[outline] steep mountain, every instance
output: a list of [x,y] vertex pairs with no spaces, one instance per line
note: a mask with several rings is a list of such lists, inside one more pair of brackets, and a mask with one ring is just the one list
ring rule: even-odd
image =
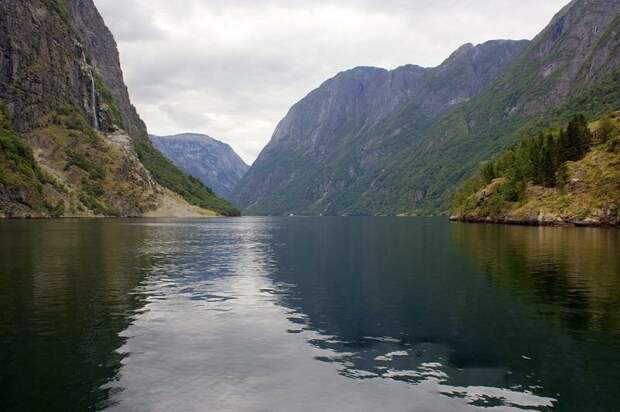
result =
[[112,215],[119,216],[237,214],[236,210],[199,182],[179,170],[151,145],[144,124],[131,104],[121,71],[116,43],[91,0],[3,0],[0,4],[0,144],[3,150],[0,159],[0,216],[68,216]]
[[439,67],[426,69],[408,65],[390,72],[372,68],[360,68],[345,72],[326,82],[293,107],[277,127],[271,141],[236,188],[235,199],[249,214],[400,214],[433,213],[447,211],[454,188],[484,161],[536,128],[544,127],[565,119],[578,110],[595,116],[610,111],[620,100],[618,67],[620,56],[620,3],[616,0],[574,0],[557,14],[546,29],[531,42],[492,41],[478,46],[464,45]]
[[251,213],[268,214],[298,213],[307,214],[328,214],[351,213],[349,209],[362,193],[351,193],[352,185],[373,174],[384,156],[383,151],[394,142],[395,132],[388,135],[377,133],[377,128],[399,114],[410,113],[407,124],[400,124],[396,133],[427,127],[437,116],[468,101],[482,90],[512,58],[527,46],[527,41],[493,41],[477,46],[467,44],[458,49],[441,65],[435,68],[424,68],[412,65],[400,67],[392,71],[370,67],[360,67],[341,73],[327,81],[294,106],[277,127],[271,140],[236,189],[236,200]]
[[234,151],[230,146],[207,135],[187,133],[170,136],[158,136],[150,135],[150,139],[154,146],[181,169],[198,179],[207,186],[213,189],[216,194],[226,199],[231,199],[233,189],[247,171],[249,167]]

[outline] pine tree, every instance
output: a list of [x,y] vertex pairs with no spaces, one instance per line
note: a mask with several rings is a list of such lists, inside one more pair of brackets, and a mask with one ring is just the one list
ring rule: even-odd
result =
[[590,149],[592,145],[593,139],[592,133],[589,128],[587,120],[582,114],[578,116],[579,121],[580,143],[580,158],[586,155]]
[[481,171],[482,177],[485,183],[488,184],[490,183],[497,177],[496,174],[494,162],[489,162],[484,165],[484,166]]
[[592,135],[589,129],[586,118],[582,115],[575,115],[568,124],[566,135],[566,160],[576,161],[581,159],[586,154],[590,147],[592,142]]
[[528,146],[528,157],[531,163],[531,169],[530,173],[531,179],[535,184],[543,185],[545,177],[545,162],[543,150],[544,146],[545,138],[542,131],[539,136],[535,140],[531,140]]
[[579,149],[580,143],[578,126],[576,117],[569,122],[566,133],[565,150],[565,155],[566,159],[571,161],[578,160],[579,156]]
[[557,139],[558,157],[558,162],[561,163],[565,162],[568,158],[569,145],[567,135],[565,129],[560,129],[559,135]]
[[552,136],[547,136],[544,140],[541,150],[542,152],[541,156],[542,164],[542,184],[547,187],[554,187],[555,185],[556,162],[554,158],[554,140]]

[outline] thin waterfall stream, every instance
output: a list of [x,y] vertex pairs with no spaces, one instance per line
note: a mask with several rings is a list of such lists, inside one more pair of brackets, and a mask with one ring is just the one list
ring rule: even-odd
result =
[[94,77],[92,71],[89,72],[91,83],[91,101],[93,113],[93,129],[98,130],[99,128],[97,112],[96,97],[96,87]]

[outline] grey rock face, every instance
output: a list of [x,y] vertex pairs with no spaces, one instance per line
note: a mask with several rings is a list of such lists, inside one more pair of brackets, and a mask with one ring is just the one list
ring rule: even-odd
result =
[[[7,107],[17,130],[24,131],[35,127],[51,108],[73,103],[77,107],[82,107],[91,91],[87,68],[80,64],[83,48],[75,43],[68,23],[51,11],[42,1],[5,0],[0,3],[0,98]],[[79,57],[74,59],[66,59],[66,55]]]
[[[620,0],[575,0],[558,12],[547,27],[533,39],[531,46],[515,63],[515,70],[509,72],[501,81],[504,87],[512,87],[519,96],[512,109],[513,114],[536,115],[550,106],[559,104],[574,94],[582,91],[602,78],[620,65],[620,53],[618,49],[620,42]],[[537,90],[537,96],[530,95],[529,90]],[[515,79],[523,80],[520,84],[515,83]]]
[[[3,0],[0,5],[0,98],[7,106],[16,130],[24,132],[45,124],[51,111],[64,107],[78,108],[98,128],[111,131],[120,125],[133,135],[146,135],[146,128],[131,104],[123,78],[116,43],[97,10],[92,0],[45,1],[39,0]],[[120,114],[123,125],[114,124],[109,108],[105,103],[107,96],[102,96],[95,86],[95,78],[101,78]]]
[[155,147],[180,168],[201,181],[208,187],[212,188],[216,194],[228,200],[232,198],[232,191],[241,178],[245,175],[249,167],[234,151],[229,145],[205,135],[188,133],[171,136],[150,136],[151,141]]

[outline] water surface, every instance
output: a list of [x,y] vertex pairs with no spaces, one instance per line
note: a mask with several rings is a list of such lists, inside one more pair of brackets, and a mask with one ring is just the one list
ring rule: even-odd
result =
[[620,403],[620,232],[616,230],[573,228],[538,228],[451,224],[441,219],[355,218],[245,218],[204,220],[86,220],[0,221],[0,410],[237,411],[432,411],[519,410],[615,411]]

